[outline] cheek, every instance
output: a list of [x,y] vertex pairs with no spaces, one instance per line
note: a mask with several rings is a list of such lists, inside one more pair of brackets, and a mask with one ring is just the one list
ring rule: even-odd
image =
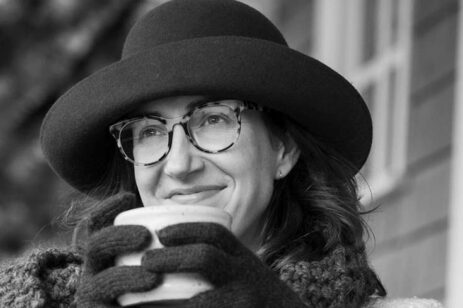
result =
[[261,169],[252,169],[253,173],[237,182],[236,192],[238,201],[236,205],[235,214],[236,217],[235,226],[237,232],[243,231],[252,224],[259,220],[267,207],[273,192],[273,181],[269,176],[269,174]]
[[143,203],[144,204],[148,204],[147,203],[152,197],[151,195],[153,190],[152,189],[155,179],[154,172],[151,171],[150,168],[140,167],[135,167],[134,170],[134,175],[137,188],[141,199]]
[[[274,180],[273,176],[276,168],[275,159],[276,152],[271,146],[269,142],[263,142],[262,136],[258,136],[250,135],[236,150],[240,152],[240,160],[235,161],[232,173],[236,186],[233,201],[230,208],[233,219],[232,230],[234,234],[240,238],[247,235],[248,232],[255,233],[250,230],[255,228],[259,228],[262,222],[263,214],[269,203],[273,193],[273,184]],[[259,140],[262,142],[255,142]]]

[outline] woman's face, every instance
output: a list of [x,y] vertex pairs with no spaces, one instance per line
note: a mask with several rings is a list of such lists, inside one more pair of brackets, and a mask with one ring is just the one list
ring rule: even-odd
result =
[[[259,244],[259,233],[262,227],[264,211],[269,203],[273,190],[274,180],[287,174],[295,162],[288,166],[288,157],[281,142],[271,139],[269,131],[265,126],[260,112],[246,109],[242,114],[242,123],[240,136],[234,145],[226,151],[218,153],[204,153],[191,144],[184,130],[181,125],[174,126],[173,137],[170,152],[163,160],[151,166],[134,166],[136,184],[144,206],[181,205],[201,205],[215,207],[223,209],[232,215],[232,232],[245,244],[252,249],[256,249]],[[199,96],[183,96],[159,99],[148,103],[135,111],[136,113],[149,114],[155,113],[165,118],[181,117],[189,111],[189,104],[205,97]],[[240,102],[232,100],[228,102],[233,106]]]

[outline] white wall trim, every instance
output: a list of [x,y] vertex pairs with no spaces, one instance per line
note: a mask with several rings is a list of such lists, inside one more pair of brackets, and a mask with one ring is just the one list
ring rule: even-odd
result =
[[459,5],[460,9],[459,16],[457,36],[457,57],[456,61],[457,65],[456,70],[455,99],[453,125],[453,133],[451,171],[450,203],[448,218],[449,222],[448,235],[447,265],[446,286],[446,307],[451,308],[456,308],[461,307],[463,300],[463,293],[461,289],[463,286],[463,18],[462,14],[463,0],[459,0]]
[[343,60],[343,55],[345,43],[345,37],[339,30],[345,22],[345,11],[346,2],[343,0],[319,0],[315,2],[315,21],[314,23],[315,29],[314,33],[316,33],[314,39],[312,56],[342,74],[345,69]]

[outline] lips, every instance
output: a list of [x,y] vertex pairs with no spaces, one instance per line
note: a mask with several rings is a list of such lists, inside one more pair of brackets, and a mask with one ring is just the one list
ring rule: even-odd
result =
[[166,198],[177,203],[193,203],[201,201],[212,197],[217,194],[225,188],[225,186],[213,185],[207,185],[203,186],[196,186],[188,188],[175,189],[168,192]]
[[172,198],[173,196],[180,195],[188,195],[195,194],[203,192],[218,190],[220,190],[224,189],[224,186],[214,185],[208,185],[204,186],[196,186],[189,188],[184,188],[171,190],[167,195],[167,198]]

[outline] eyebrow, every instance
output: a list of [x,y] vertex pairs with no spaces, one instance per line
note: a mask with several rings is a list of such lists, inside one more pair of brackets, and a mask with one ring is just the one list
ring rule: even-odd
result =
[[201,98],[200,98],[189,103],[188,103],[186,107],[187,111],[188,112],[195,108],[204,104],[218,99],[210,96],[206,96]]
[[[190,102],[185,106],[186,112],[187,113],[193,109],[204,104],[205,103],[213,101],[218,99],[217,97],[209,96],[204,96]],[[160,117],[164,117],[160,112],[156,111],[137,111],[139,112],[132,113],[131,112],[130,117],[134,117],[146,115],[151,115]]]

